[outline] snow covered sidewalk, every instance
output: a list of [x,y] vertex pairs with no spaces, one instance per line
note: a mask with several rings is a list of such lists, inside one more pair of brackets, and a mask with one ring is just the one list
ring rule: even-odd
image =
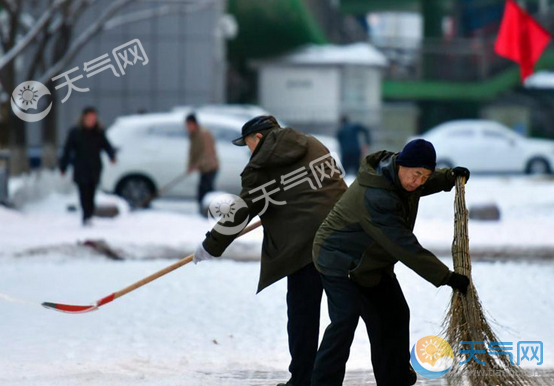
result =
[[[223,259],[195,265],[190,264],[90,314],[69,315],[47,310],[38,305],[44,301],[87,304],[122,288],[174,262],[163,257],[181,257],[192,252],[210,226],[190,203],[156,202],[153,210],[131,212],[117,197],[99,194],[98,201],[118,204],[121,214],[113,219],[96,219],[93,228],[81,228],[78,212],[66,212],[67,204],[77,204],[76,194],[70,190],[47,192],[22,201],[21,212],[0,207],[0,385],[69,385],[177,385],[198,386],[273,385],[286,380],[289,359],[286,334],[285,280],[255,295],[259,264],[255,261],[240,263]],[[485,309],[495,318],[497,335],[504,341],[541,340],[544,344],[544,364],[533,368],[541,370],[554,369],[554,332],[551,327],[554,314],[551,285],[554,274],[554,180],[523,177],[472,177],[467,187],[467,204],[494,202],[500,207],[502,218],[497,222],[470,221],[470,248],[474,257],[480,250],[489,260],[474,262],[474,280]],[[399,263],[397,273],[411,309],[411,341],[430,335],[440,335],[440,325],[451,294],[450,288],[435,288]],[[422,198],[415,232],[423,245],[444,257],[443,262],[452,267],[449,251],[453,232],[453,192]],[[373,385],[367,336],[360,325],[352,348],[346,386]],[[234,242],[225,257],[254,261],[259,256],[262,233],[258,230]],[[121,262],[107,260],[76,244],[87,239],[103,239],[129,259]],[[321,333],[328,323],[327,311],[324,305]],[[442,382],[426,383],[421,380],[419,384],[438,385]]]
[[[81,259],[70,261],[39,259],[10,259],[0,262],[0,384],[4,385],[185,385],[189,386],[244,385],[271,385],[285,380],[288,361],[286,330],[285,280],[255,295],[259,264],[254,262],[213,261],[186,266],[92,313],[72,315],[47,310],[37,305],[43,301],[86,304],[125,286],[169,264],[166,260],[117,262],[105,260]],[[554,333],[551,328],[554,312],[549,285],[554,274],[554,264],[504,263],[475,263],[474,279],[485,308],[497,321],[496,329],[502,341],[540,340],[544,342],[544,364],[533,368],[543,369],[554,368]],[[437,289],[403,266],[398,266],[397,273],[411,309],[411,342],[424,336],[440,334],[440,325],[451,294],[447,287]],[[372,380],[368,339],[360,323],[347,367],[354,386]],[[327,311],[324,306],[321,333],[328,323]],[[25,301],[8,301],[7,296]]]

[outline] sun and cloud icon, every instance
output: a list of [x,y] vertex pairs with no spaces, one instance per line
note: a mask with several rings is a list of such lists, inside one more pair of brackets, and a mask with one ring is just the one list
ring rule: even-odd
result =
[[41,98],[46,95],[51,95],[51,94],[47,87],[41,83],[36,81],[26,81],[17,86],[12,93],[11,104],[12,109],[16,116],[27,122],[36,122],[41,120],[49,113],[52,106],[52,101],[44,111],[35,113],[28,112],[29,109],[38,109],[38,103]]
[[216,204],[214,208],[216,216],[217,215],[222,220],[227,220],[227,219],[232,221],[233,218],[236,213],[236,206],[234,202],[229,198],[225,199],[227,200],[222,200],[222,202],[216,202]]
[[446,374],[450,369],[454,363],[454,356],[451,346],[443,339],[437,336],[430,335],[420,339],[417,342],[412,348],[411,353],[411,363],[415,371],[419,374],[430,379],[436,379]]
[[25,105],[25,106],[37,108],[36,106],[37,104],[38,99],[37,98],[38,90],[35,90],[35,86],[28,85],[21,88],[19,95],[19,100],[21,105]]
[[247,208],[247,205],[241,197],[230,194],[220,194],[210,203],[208,211],[208,218],[210,223],[217,232],[226,235],[232,235],[240,233],[246,226],[250,219],[248,215],[244,221],[239,224],[235,225],[235,216],[238,211],[243,208]]

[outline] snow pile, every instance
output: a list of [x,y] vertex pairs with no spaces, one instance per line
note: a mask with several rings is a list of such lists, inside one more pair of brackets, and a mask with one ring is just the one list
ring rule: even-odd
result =
[[69,176],[62,177],[58,170],[42,170],[35,171],[16,177],[9,178],[9,194],[10,200],[14,207],[20,208],[29,203],[43,200],[53,193],[62,194],[70,194],[74,189],[73,184]]
[[[95,256],[86,248],[77,246],[86,240],[104,240],[113,248],[121,252],[127,258],[181,258],[193,252],[206,233],[211,227],[208,220],[196,214],[196,205],[186,205],[185,213],[172,210],[171,203],[156,204],[160,209],[130,211],[126,202],[116,196],[98,192],[96,199],[97,205],[117,205],[120,214],[114,218],[94,218],[92,227],[81,227],[78,194],[74,188],[69,194],[63,194],[53,191],[45,197],[36,201],[29,201],[18,211],[0,206],[0,235],[2,242],[0,257],[10,257],[54,255],[56,259]],[[258,259],[263,231],[259,229],[238,239],[226,252],[226,257],[241,260]],[[33,190],[34,183],[25,183],[21,191],[36,192],[41,190]],[[67,211],[68,206],[76,207],[78,211]]]
[[524,82],[524,86],[527,88],[540,89],[554,89],[554,72],[550,71],[539,71],[527,77]]
[[[344,45],[307,45],[275,59],[275,63],[299,64],[304,65],[351,65],[374,66],[383,67],[387,65],[387,59],[381,52],[369,43],[361,42]],[[258,63],[267,63],[272,64],[272,61],[262,61]]]

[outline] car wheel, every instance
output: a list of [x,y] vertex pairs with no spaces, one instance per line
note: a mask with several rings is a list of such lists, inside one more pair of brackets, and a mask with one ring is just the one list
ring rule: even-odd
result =
[[147,207],[154,196],[156,192],[154,184],[150,179],[144,176],[128,176],[121,180],[117,185],[115,193],[125,199],[131,206],[136,208]]
[[443,159],[438,159],[436,163],[436,168],[451,168],[453,167],[453,163],[449,160]]
[[551,173],[551,168],[549,162],[543,158],[541,158],[537,157],[530,160],[527,164],[526,169],[526,173],[529,174],[547,174]]

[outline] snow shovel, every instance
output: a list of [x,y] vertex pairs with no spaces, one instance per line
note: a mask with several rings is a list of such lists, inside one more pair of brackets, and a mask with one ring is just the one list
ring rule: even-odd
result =
[[[115,292],[99,300],[94,305],[71,305],[47,302],[41,303],[45,308],[62,312],[73,314],[91,312],[108,303],[153,281],[176,269],[189,263],[193,260],[193,254],[191,254],[186,257],[171,265],[117,292]],[[237,237],[239,237],[257,228],[261,225],[261,221],[258,221],[242,230]]]
[[166,193],[181,181],[189,176],[189,173],[183,172],[163,186],[156,192],[144,200],[137,206],[134,208],[143,208],[148,206],[154,199],[162,196]]

